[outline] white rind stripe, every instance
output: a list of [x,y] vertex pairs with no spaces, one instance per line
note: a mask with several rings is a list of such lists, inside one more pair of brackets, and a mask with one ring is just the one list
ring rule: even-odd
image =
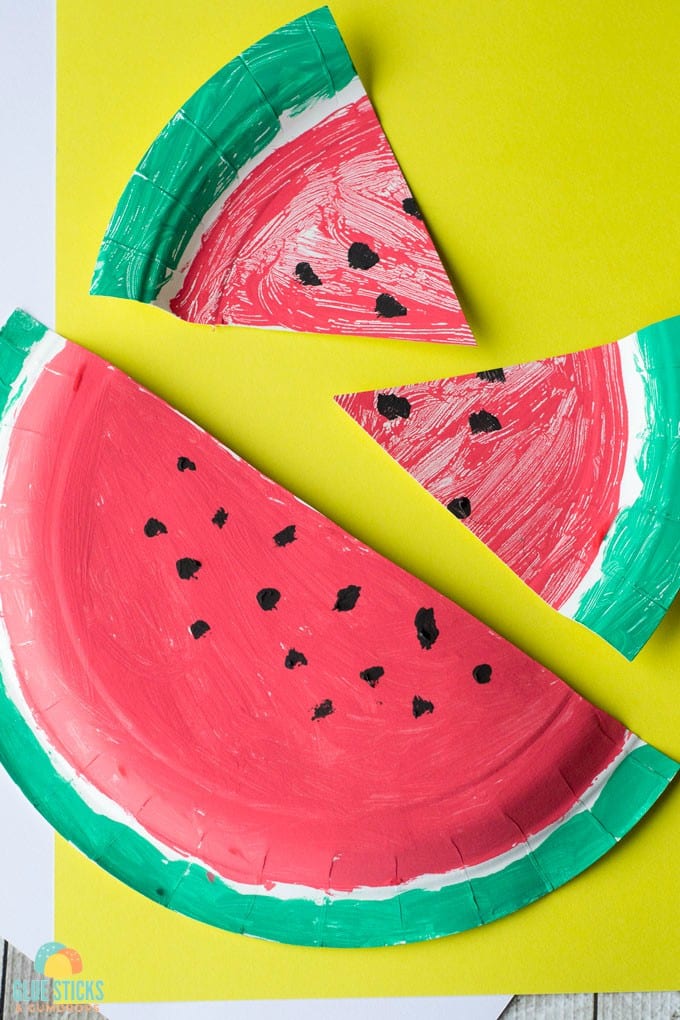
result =
[[203,237],[218,217],[227,198],[239,187],[249,174],[268,158],[275,151],[287,143],[296,139],[335,112],[365,96],[365,89],[356,75],[344,88],[329,98],[316,100],[310,107],[298,114],[284,113],[280,119],[281,129],[268,145],[240,168],[234,180],[219,197],[205,214],[182,253],[180,264],[160,290],[152,303],[168,310],[171,302],[181,289],[188,270],[200,248]]
[[2,427],[0,431],[0,487],[4,490],[7,468],[9,446],[11,438],[11,431],[19,415],[28,395],[48,363],[64,348],[66,341],[54,332],[47,330],[41,340],[33,344],[23,363],[21,371],[12,384],[2,416]]
[[[502,854],[483,863],[454,869],[442,874],[426,874],[396,886],[382,887],[360,887],[348,892],[333,891],[330,895],[333,900],[387,900],[412,890],[438,891],[448,886],[489,876],[528,856],[571,818],[591,809],[619,764],[644,742],[633,734],[628,733],[621,750],[608,766],[597,776],[576,804],[559,819]],[[71,786],[85,804],[94,812],[130,829],[157,849],[167,861],[181,861],[197,865],[210,872],[212,868],[198,857],[182,854],[168,847],[149,833],[136,818],[81,776],[51,744],[47,735],[34,716],[26,700],[18,677],[10,638],[6,628],[0,603],[0,666],[5,689],[60,777]],[[12,425],[16,420],[27,397],[42,371],[63,348],[67,342],[49,330],[40,342],[36,343],[25,360],[23,370],[13,384],[5,420],[0,431],[0,475],[4,492]],[[291,883],[274,883],[271,888],[233,881],[219,875],[225,885],[237,892],[247,896],[259,895],[270,896],[283,900],[303,899],[322,904],[329,896],[328,891]]]
[[[620,488],[618,514],[634,505],[642,490],[642,481],[638,468],[646,435],[649,425],[647,421],[646,372],[640,357],[637,334],[633,334],[617,342],[621,361],[623,385],[627,409],[629,434],[628,444]],[[561,606],[556,607],[561,614],[571,619],[576,617],[582,603],[603,575],[602,567],[610,538],[615,529],[615,521],[603,542],[594,561],[569,598]]]

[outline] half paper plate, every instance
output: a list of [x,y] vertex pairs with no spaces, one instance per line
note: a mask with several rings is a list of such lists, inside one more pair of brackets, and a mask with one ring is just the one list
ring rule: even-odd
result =
[[214,925],[281,941],[341,946],[386,944],[436,937],[496,919],[556,888],[605,853],[636,823],[664,789],[678,767],[450,601],[356,541],[110,365],[16,312],[0,335],[3,390],[0,556],[1,649],[0,758],[40,811],[91,858],[154,900]]
[[602,636],[629,659],[634,657],[662,619],[680,586],[680,323],[680,316],[651,326],[616,343],[524,365],[385,390],[350,394],[335,398],[348,413],[457,518],[461,520],[550,605]]
[[188,321],[469,344],[475,342],[418,209],[328,9],[324,7],[277,30],[232,60],[185,103],[149,148],[126,187],[106,231],[93,278],[92,293],[155,303]]

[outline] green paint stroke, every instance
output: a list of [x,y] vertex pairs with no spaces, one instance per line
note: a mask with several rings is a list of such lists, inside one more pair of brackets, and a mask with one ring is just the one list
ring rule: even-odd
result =
[[209,79],[169,121],[143,157],[118,202],[102,242],[91,286],[91,293],[151,302],[171,276],[201,219],[235,179],[241,167],[262,151],[280,131],[283,113],[294,116],[343,89],[357,74],[329,9],[325,6],[284,26],[245,50]]
[[637,467],[643,488],[632,506],[620,510],[606,538],[600,577],[583,596],[573,618],[597,633],[630,659],[636,655],[659,624],[680,588],[680,320],[678,316],[639,330],[636,339],[636,356],[645,391],[646,423],[641,452]]
[[0,762],[51,825],[90,858],[126,884],[159,903],[198,920],[223,929],[292,944],[337,947],[378,946],[426,940],[458,932],[498,919],[536,900],[574,877],[615,845],[619,838],[635,825],[665,789],[679,766],[647,744],[633,751],[615,770],[592,807],[566,821],[529,855],[490,875],[452,884],[437,891],[410,890],[385,900],[329,899],[322,896],[319,903],[301,898],[279,899],[273,894],[242,894],[199,865],[170,859],[140,834],[91,809],[68,782],[62,778],[0,684]]
[[[269,892],[241,893],[200,865],[169,858],[145,836],[91,808],[59,770],[7,692],[6,678],[14,663],[3,661],[0,679],[0,762],[48,822],[78,849],[117,878],[158,903],[219,928],[292,944],[338,947],[379,946],[430,939],[469,929],[511,913],[568,881],[599,858],[639,821],[668,785],[680,766],[647,744],[636,748],[613,772],[593,803],[561,824],[524,857],[491,874],[452,883],[437,891],[409,890],[381,900],[331,899],[319,893],[319,902],[302,898],[282,899]],[[4,418],[10,392],[33,345],[40,342],[47,330],[25,313],[16,312],[0,332],[0,372]]]
[[24,361],[32,346],[40,341],[47,332],[47,328],[22,310],[15,310],[0,331],[0,410],[3,415],[7,411],[13,385],[22,371]]

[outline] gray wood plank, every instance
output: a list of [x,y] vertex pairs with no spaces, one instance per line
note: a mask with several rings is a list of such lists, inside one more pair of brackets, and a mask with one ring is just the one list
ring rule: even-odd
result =
[[502,1015],[502,1020],[593,1020],[594,1014],[594,996],[589,994],[573,995],[528,995],[515,997],[508,1006]]
[[598,1020],[680,1020],[680,992],[662,992],[654,993],[600,994],[599,999]]
[[31,961],[8,943],[5,942],[6,950],[4,957],[5,968],[4,973],[4,1009],[1,1020],[11,1017],[21,1017],[30,1015],[23,1009],[17,1010],[17,1006],[12,997],[12,985],[15,980],[29,980],[36,976]]
[[0,944],[0,1020],[3,1020],[5,1013],[6,987],[7,969],[7,963],[9,946],[6,940],[2,940]]
[[661,992],[657,993],[600,993],[596,995],[553,995],[515,996],[502,1015],[502,1020],[680,1020],[680,992]]
[[[62,1005],[37,1013],[34,1006],[33,1011],[29,1009],[30,1004],[13,1001],[13,982],[18,981],[41,981],[43,977],[35,972],[32,961],[4,940],[0,944],[3,950],[0,968],[0,1020],[15,1020],[39,1016],[64,1020],[104,1020],[104,1015],[96,1009],[70,1009]],[[49,1004],[52,1002],[52,982],[48,981]]]

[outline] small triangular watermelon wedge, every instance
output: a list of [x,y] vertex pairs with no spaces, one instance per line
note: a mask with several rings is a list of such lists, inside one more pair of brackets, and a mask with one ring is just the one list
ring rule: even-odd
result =
[[399,463],[554,608],[599,634],[631,660],[657,628],[680,586],[680,316],[654,324],[618,342],[559,357],[470,375],[336,397],[337,402]]
[[475,341],[418,209],[328,8],[321,8],[268,35],[227,64],[186,102],[150,146],[127,185],[106,230],[93,277],[91,293],[151,302],[193,322],[471,344]]
[[47,819],[86,854],[124,881],[162,904],[226,929],[288,942],[342,946],[388,944],[437,937],[499,918],[558,887],[613,847],[660,795],[679,767],[459,607],[353,538],[100,358],[46,330],[24,313],[15,313],[0,333],[0,667],[0,760]]

